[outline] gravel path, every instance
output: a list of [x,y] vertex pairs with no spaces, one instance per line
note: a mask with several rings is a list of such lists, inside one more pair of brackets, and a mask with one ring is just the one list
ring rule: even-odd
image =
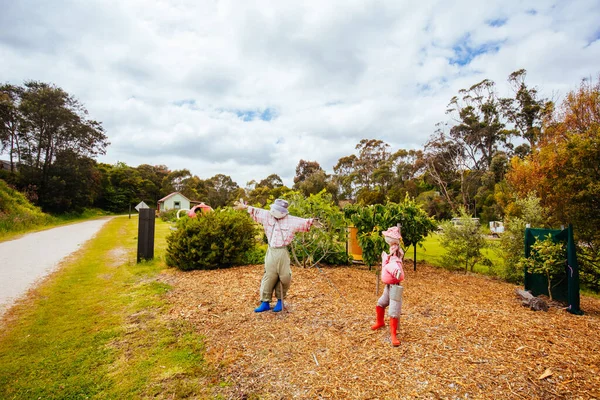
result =
[[75,251],[98,232],[105,223],[113,217],[100,219],[62,226],[39,232],[28,234],[18,239],[0,243],[0,316],[20,297],[24,294],[40,280],[55,270],[60,261]]

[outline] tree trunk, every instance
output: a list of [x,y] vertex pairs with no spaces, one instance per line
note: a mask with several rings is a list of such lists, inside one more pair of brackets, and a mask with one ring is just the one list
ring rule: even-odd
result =
[[548,292],[549,300],[551,301],[553,300],[551,290],[552,285],[551,284],[551,278],[549,274],[550,273],[546,273],[546,275],[548,283]]
[[12,174],[14,171],[14,160],[13,162],[14,157],[15,139],[14,129],[13,131],[12,129],[10,134],[11,136],[10,153],[10,170]]
[[414,261],[413,259],[414,265],[414,271],[416,271],[417,265],[417,255],[416,242],[414,245]]

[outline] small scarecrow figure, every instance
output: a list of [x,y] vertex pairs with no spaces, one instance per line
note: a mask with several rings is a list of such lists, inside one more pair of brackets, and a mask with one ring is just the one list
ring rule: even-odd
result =
[[282,199],[276,199],[269,211],[256,207],[248,206],[242,201],[236,203],[236,209],[247,209],[251,217],[263,226],[269,245],[265,258],[265,268],[260,288],[261,304],[253,311],[262,312],[270,310],[270,302],[274,290],[277,298],[273,312],[280,312],[283,308],[283,301],[289,289],[292,275],[290,265],[290,259],[287,247],[292,241],[296,232],[308,232],[313,225],[320,227],[318,221],[312,219],[305,219],[289,215],[288,208],[288,202]]
[[399,285],[404,279],[403,260],[404,252],[400,245],[402,238],[398,227],[392,227],[382,233],[386,242],[390,247],[390,253],[382,252],[382,268],[381,277],[382,281],[385,285],[382,296],[378,300],[376,308],[376,323],[370,328],[375,330],[385,326],[384,319],[385,309],[389,304],[390,329],[392,345],[399,346],[400,342],[397,337],[399,318],[401,311],[403,286]]

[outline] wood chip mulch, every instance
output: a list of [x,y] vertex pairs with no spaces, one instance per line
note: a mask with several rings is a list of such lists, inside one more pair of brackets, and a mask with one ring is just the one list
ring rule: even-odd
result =
[[171,306],[171,318],[188,320],[206,339],[207,361],[216,367],[227,385],[214,388],[214,396],[229,399],[396,399],[424,398],[439,399],[600,399],[600,299],[581,296],[582,316],[572,315],[556,305],[547,312],[536,312],[522,306],[514,291],[516,286],[482,276],[452,272],[419,264],[416,273],[407,267],[402,314],[398,336],[401,342],[400,347],[392,348],[389,336],[389,320],[386,312],[386,327],[376,331],[369,329],[375,318],[376,293],[376,275],[364,267],[293,268],[293,277],[284,312],[253,313],[253,309],[259,304],[258,290],[263,271],[262,264],[221,270],[184,272],[169,269],[161,278],[175,287],[168,295]]

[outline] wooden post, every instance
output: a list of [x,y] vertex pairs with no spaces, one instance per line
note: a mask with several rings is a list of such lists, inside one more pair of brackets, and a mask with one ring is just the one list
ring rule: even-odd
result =
[[414,271],[416,271],[417,263],[416,259],[417,255],[417,252],[416,243],[414,245],[414,259],[413,257],[414,265]]
[[155,218],[154,209],[149,208],[145,208],[139,210],[138,233],[138,238],[137,261],[138,263],[143,260],[149,260],[153,259],[154,255]]
[[349,258],[349,238],[350,234],[349,231],[349,227],[346,227],[346,241],[345,245],[346,255],[346,259],[348,262]]

